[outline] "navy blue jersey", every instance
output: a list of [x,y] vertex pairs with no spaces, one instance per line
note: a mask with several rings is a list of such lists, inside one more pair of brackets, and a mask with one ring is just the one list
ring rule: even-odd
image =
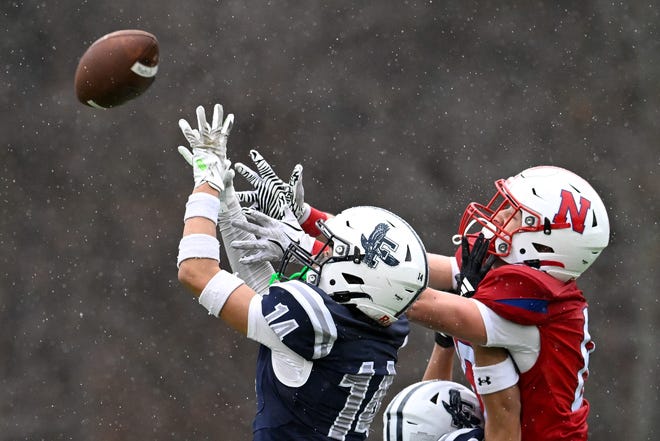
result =
[[383,327],[350,307],[336,303],[326,293],[298,280],[273,285],[262,300],[262,313],[269,326],[287,347],[311,363],[311,370],[304,384],[290,388],[277,378],[273,365],[271,349],[262,345],[258,356],[256,382],[258,409],[253,426],[256,440],[365,440],[369,427],[393,379],[398,352],[409,332],[409,323],[404,316],[388,327]]

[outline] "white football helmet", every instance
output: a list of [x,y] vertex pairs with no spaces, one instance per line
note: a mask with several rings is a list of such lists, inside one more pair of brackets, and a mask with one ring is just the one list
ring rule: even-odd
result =
[[[463,214],[458,233],[459,237],[467,234],[476,223],[487,238],[495,237],[490,252],[498,256],[508,263],[523,263],[539,269],[562,281],[566,281],[577,278],[592,264],[609,242],[609,222],[607,212],[601,199],[591,185],[577,175],[562,168],[551,166],[541,166],[528,169],[508,179],[501,179],[495,182],[497,192],[487,205],[471,203]],[[513,229],[509,225],[519,211],[522,215],[520,227]]]
[[383,414],[383,441],[436,441],[446,434],[462,428],[470,428],[483,426],[484,420],[479,401],[473,392],[461,384],[449,381],[431,380],[412,384],[404,389],[395,396],[389,404]]
[[339,303],[354,305],[362,312],[382,325],[387,326],[398,318],[428,285],[428,265],[424,245],[414,230],[403,219],[388,211],[377,207],[361,206],[348,209],[325,221],[319,221],[318,228],[328,240],[326,247],[314,257],[293,243],[285,253],[281,274],[289,261],[296,260],[306,266],[304,276],[307,282],[319,287]]

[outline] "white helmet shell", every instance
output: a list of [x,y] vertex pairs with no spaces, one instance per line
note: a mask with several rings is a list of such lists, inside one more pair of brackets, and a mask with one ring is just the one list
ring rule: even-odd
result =
[[431,380],[412,384],[397,394],[388,405],[383,415],[383,441],[436,441],[446,434],[462,428],[469,428],[483,425],[484,419],[479,402],[475,394],[465,386],[451,381]]
[[366,206],[360,206],[348,209],[325,221],[319,223],[319,227],[332,243],[332,255],[319,269],[310,271],[307,277],[308,282],[314,283],[338,301],[345,304],[352,304],[368,316],[385,326],[396,320],[428,285],[428,268],[426,252],[421,240],[409,224],[398,216],[382,208]]
[[[470,204],[463,217],[458,234],[465,235],[473,221],[480,223],[487,238],[495,235],[493,253],[499,256],[507,263],[522,263],[534,266],[560,280],[567,281],[579,277],[595,260],[608,244],[610,230],[607,212],[601,199],[589,183],[574,173],[560,167],[540,166],[531,168],[505,180],[499,180],[495,183],[498,191],[488,205]],[[510,217],[503,223],[496,220],[502,211],[512,206],[522,213],[520,227],[510,232],[506,227]]]

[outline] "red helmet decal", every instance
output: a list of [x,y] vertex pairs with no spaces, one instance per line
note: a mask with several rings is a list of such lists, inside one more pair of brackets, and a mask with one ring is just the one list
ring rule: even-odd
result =
[[378,319],[378,321],[381,325],[386,326],[390,325],[391,323],[389,316],[385,315],[384,315]]
[[[581,196],[580,197],[580,207],[578,211],[577,204],[571,192],[567,190],[561,190],[561,203],[558,212],[554,215],[553,223],[556,228],[565,228],[572,226],[573,230],[581,234],[584,233],[586,217],[591,204],[589,200]],[[571,223],[568,223],[567,216],[570,212]]]

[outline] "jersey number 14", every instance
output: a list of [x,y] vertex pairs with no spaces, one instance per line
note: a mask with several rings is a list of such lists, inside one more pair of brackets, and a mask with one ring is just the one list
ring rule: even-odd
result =
[[358,374],[345,374],[339,385],[350,389],[345,405],[336,418],[328,433],[328,437],[334,439],[343,440],[355,422],[355,431],[359,433],[367,433],[376,413],[380,407],[382,400],[393,381],[394,375],[387,375],[383,376],[377,389],[373,394],[371,398],[362,411],[360,412],[363,403],[367,398],[371,381],[375,372],[373,362],[363,362]]

